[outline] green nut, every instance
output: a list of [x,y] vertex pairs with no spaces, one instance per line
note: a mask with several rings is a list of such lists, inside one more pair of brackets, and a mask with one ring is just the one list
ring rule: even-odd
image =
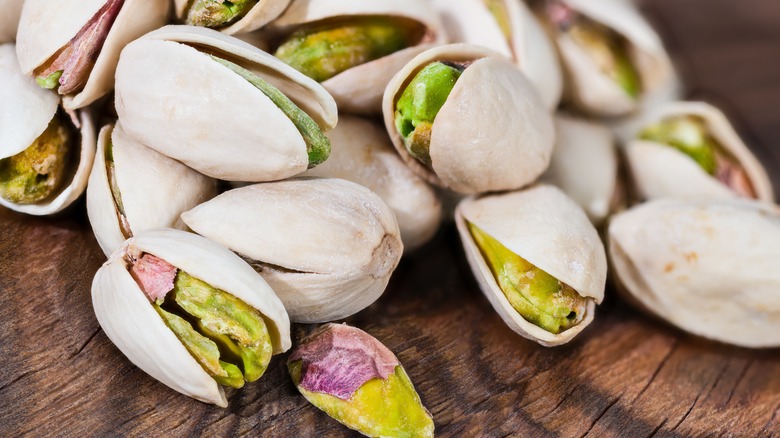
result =
[[371,19],[360,23],[343,25],[343,24],[299,30],[291,34],[276,50],[275,56],[306,75],[319,82],[324,81],[350,68],[375,60],[411,46],[416,32],[412,29],[387,20]]
[[505,38],[510,42],[512,36],[509,16],[506,5],[505,0],[483,0],[484,4],[496,21]]
[[237,21],[246,15],[258,2],[258,0],[241,0],[229,1],[207,0],[193,0],[188,7],[186,16],[185,23],[190,25],[207,27],[212,28],[217,28],[229,25]]
[[35,204],[45,201],[57,192],[65,182],[71,159],[71,153],[76,136],[75,128],[65,116],[58,114],[52,120],[44,132],[25,150],[13,156],[0,160],[0,197],[15,204]]
[[648,126],[640,133],[639,138],[645,140],[673,147],[691,158],[706,172],[711,175],[715,175],[717,168],[716,152],[722,149],[718,142],[711,136],[705,122],[700,118],[693,116],[676,116],[667,118],[655,124]]
[[45,89],[53,90],[60,86],[59,81],[61,77],[64,72],[63,70],[58,70],[44,77],[37,77],[36,82],[39,86]]
[[402,93],[396,104],[395,117],[396,128],[404,140],[407,149],[414,158],[431,167],[430,148],[431,133],[433,122],[452,91],[463,70],[441,62],[434,62],[424,67],[412,80]]
[[500,288],[514,309],[526,320],[553,334],[557,334],[579,323],[586,312],[587,300],[570,287],[522,258],[504,246],[498,241],[473,224],[468,222],[469,231],[486,262],[490,268]]

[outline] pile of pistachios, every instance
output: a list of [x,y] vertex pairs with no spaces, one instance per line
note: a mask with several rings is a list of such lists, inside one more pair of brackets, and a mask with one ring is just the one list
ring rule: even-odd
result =
[[[0,204],[21,213],[46,216],[65,210],[85,192],[89,221],[107,260],[91,286],[94,310],[105,333],[134,364],[172,389],[201,401],[227,407],[226,388],[238,388],[262,378],[273,356],[291,349],[290,324],[338,322],[368,307],[381,296],[402,256],[429,242],[444,220],[454,219],[469,265],[483,293],[511,330],[546,347],[570,342],[594,320],[597,305],[604,299],[609,259],[618,290],[636,305],[693,334],[746,347],[780,347],[780,272],[772,264],[780,258],[780,216],[766,172],[719,110],[705,103],[677,101],[683,89],[659,38],[632,3],[624,0],[281,0],[60,0],[5,1],[0,35]],[[306,399],[343,424],[369,436],[433,436],[434,422],[396,356],[368,333],[345,325],[327,324],[299,343],[287,361],[291,379]]]

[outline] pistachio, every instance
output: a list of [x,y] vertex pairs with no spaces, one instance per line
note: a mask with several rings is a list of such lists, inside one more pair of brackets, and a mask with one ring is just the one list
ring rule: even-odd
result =
[[504,36],[508,41],[511,40],[512,34],[511,24],[509,14],[505,0],[483,0],[484,5],[485,5],[490,13],[494,18]]
[[365,435],[375,437],[386,436],[433,437],[434,424],[430,414],[424,407],[407,374],[393,353],[377,340],[361,330],[345,325],[328,324],[320,329],[303,342],[288,360],[288,369],[295,385],[308,401],[344,425]]
[[711,175],[715,175],[717,166],[716,159],[716,151],[723,149],[709,134],[705,122],[699,117],[682,115],[668,118],[647,127],[638,135],[640,139],[667,145],[675,148],[691,158],[706,172]]
[[219,0],[192,0],[186,10],[186,24],[216,28],[228,25],[237,21],[246,15],[258,2],[258,0],[235,0],[231,1]]
[[132,236],[132,232],[129,225],[124,207],[116,173],[116,168],[113,155],[113,143],[110,139],[105,146],[105,152],[106,172],[114,206],[119,220],[120,229],[122,234],[125,239]]

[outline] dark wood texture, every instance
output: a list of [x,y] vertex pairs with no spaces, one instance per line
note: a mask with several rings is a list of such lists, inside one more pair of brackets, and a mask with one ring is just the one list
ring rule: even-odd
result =
[[[610,293],[594,324],[571,345],[549,350],[518,337],[501,322],[470,277],[453,228],[446,226],[433,243],[403,261],[383,299],[349,321],[377,337],[399,356],[435,419],[438,433],[442,436],[715,436],[780,436],[780,350],[750,351],[702,341],[634,311]],[[0,436],[196,435],[347,436],[351,433],[307,403],[295,390],[283,366],[286,354],[276,358],[261,381],[229,394],[230,407],[224,410],[183,397],[144,374],[121,355],[100,330],[90,306],[90,281],[104,259],[89,229],[83,203],[58,218],[29,218],[0,209],[0,338]],[[709,100],[724,108],[770,170],[780,171],[780,5],[776,0],[657,0],[646,2],[645,9],[662,34],[689,84],[692,96]],[[293,333],[298,340],[312,327],[296,326]]]

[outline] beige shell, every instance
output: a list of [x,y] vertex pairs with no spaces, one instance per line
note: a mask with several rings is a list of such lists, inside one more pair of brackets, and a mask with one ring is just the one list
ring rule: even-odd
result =
[[631,298],[649,311],[688,332],[719,341],[746,347],[761,348],[780,346],[780,270],[776,267],[780,256],[780,211],[775,206],[749,200],[733,198],[717,200],[681,200],[669,199],[652,201],[613,217],[609,230],[609,251],[615,275]]
[[[229,35],[241,34],[256,31],[281,15],[291,2],[291,0],[260,0],[256,5],[252,7],[246,15],[234,23],[218,30]],[[176,15],[180,21],[184,21],[187,7],[193,0],[174,0],[175,9]]]
[[24,0],[0,0],[0,11],[3,11],[0,15],[0,44],[11,42],[15,41],[20,16]]
[[[721,198],[738,196],[733,191],[703,170],[694,160],[675,148],[643,140],[632,140],[626,148],[626,155],[637,194],[642,199],[653,199],[667,197],[704,197]],[[711,134],[728,153],[736,159],[746,172],[759,200],[773,203],[774,195],[771,183],[763,167],[749,150],[721,111],[711,105],[701,102],[673,102],[658,108],[647,123],[657,122],[670,116],[692,115],[704,120]]]
[[[408,64],[392,79],[385,92],[383,103],[385,126],[396,148],[407,164],[417,173],[433,184],[466,194],[516,189],[534,182],[549,165],[554,143],[554,130],[552,117],[540,100],[536,91],[520,71],[506,59],[483,47],[461,44],[435,47],[419,55]],[[422,68],[433,62],[441,60],[471,63],[459,78],[447,100],[436,117],[432,130],[430,148],[433,172],[409,154],[394,122],[395,104],[407,85]]]
[[[525,190],[505,194],[466,199],[456,209],[456,223],[469,264],[482,291],[507,325],[518,334],[545,346],[555,346],[564,344],[570,341],[593,321],[596,304],[603,300],[606,280],[607,266],[605,251],[597,232],[582,209],[557,188],[545,185],[538,185]],[[589,298],[585,316],[580,323],[558,334],[553,334],[527,321],[518,314],[501,290],[468,229],[466,221],[474,224],[516,254],[576,290],[581,296]]]
[[[17,52],[22,70],[25,74],[32,74],[33,70],[42,65],[70,41],[108,0],[26,0],[21,16],[17,38]],[[63,106],[67,109],[78,109],[86,106],[108,93],[114,87],[114,75],[121,50],[124,46],[145,33],[164,25],[169,17],[170,2],[157,0],[125,0],[121,10],[112,26],[83,90],[74,95],[65,95]]]
[[180,214],[217,195],[216,181],[202,175],[174,160],[164,156],[130,139],[119,124],[105,126],[100,132],[98,139],[98,148],[87,191],[87,210],[93,231],[101,248],[107,256],[114,252],[127,238],[122,231],[107,172],[106,155],[106,145],[113,144],[113,156],[116,179],[129,228],[132,233],[161,228],[187,229],[180,218]]
[[125,131],[138,141],[211,177],[236,181],[264,181],[288,178],[307,170],[309,162],[305,140],[291,120],[264,94],[240,76],[209,57],[208,52],[225,57],[260,76],[284,93],[325,130],[335,127],[337,120],[336,104],[328,93],[317,83],[270,55],[242,41],[207,28],[188,26],[168,26],[148,34],[128,45],[122,53],[117,71],[116,86],[116,109]]
[[541,25],[523,1],[503,0],[511,27],[511,36],[509,40],[504,34],[482,0],[433,0],[433,4],[440,16],[451,42],[456,43],[468,43],[487,47],[513,60],[536,88],[548,109],[552,110],[558,106],[563,93],[563,77],[554,45]]
[[324,20],[366,16],[381,16],[407,18],[420,23],[426,27],[426,34],[419,44],[367,63],[349,69],[321,83],[335,99],[340,111],[357,114],[381,114],[383,93],[394,74],[416,56],[434,45],[446,42],[446,36],[439,20],[430,4],[426,1],[414,0],[295,0],[280,18],[269,26],[271,33],[277,35],[289,34],[302,26]]
[[616,208],[622,189],[622,183],[619,178],[618,155],[615,138],[610,130],[601,124],[559,113],[555,116],[556,132],[556,144],[549,169],[541,179],[560,188],[584,209],[591,221],[597,226],[603,223]]
[[210,285],[233,295],[261,312],[271,335],[274,354],[286,351],[291,347],[289,318],[282,304],[268,285],[253,269],[237,256],[222,246],[199,236],[179,230],[164,229],[140,233],[123,244],[97,272],[92,285],[92,302],[97,319],[105,333],[124,355],[145,372],[174,390],[204,402],[226,407],[227,401],[224,391],[202,368],[157,313],[144,293],[129,273],[125,258],[129,251],[152,254]]
[[337,127],[328,134],[333,146],[332,153],[326,162],[302,174],[308,176],[345,179],[363,185],[379,195],[382,199],[393,211],[397,220],[405,250],[410,251],[422,245],[432,238],[441,222],[442,204],[436,192],[424,181],[410,170],[397,155],[384,129],[365,119],[349,116],[341,116]]
[[[2,44],[0,50],[0,100],[4,108],[0,112],[0,159],[15,155],[25,150],[43,133],[57,113],[59,106],[59,99],[55,94],[40,88],[32,78],[23,74],[19,69],[13,44]],[[18,212],[34,215],[49,215],[61,211],[78,199],[85,190],[95,153],[96,143],[92,115],[89,111],[68,112],[74,124],[80,131],[80,139],[78,155],[78,164],[71,170],[73,177],[56,196],[42,203],[26,205],[15,204],[0,197],[0,205]]]
[[376,301],[383,292],[402,255],[403,248],[397,223],[390,208],[373,192],[352,182],[336,179],[301,178],[270,183],[265,183],[232,190],[183,214],[182,219],[194,231],[224,245],[249,260],[272,287],[285,305],[293,322],[308,323],[333,321],[352,315]]

